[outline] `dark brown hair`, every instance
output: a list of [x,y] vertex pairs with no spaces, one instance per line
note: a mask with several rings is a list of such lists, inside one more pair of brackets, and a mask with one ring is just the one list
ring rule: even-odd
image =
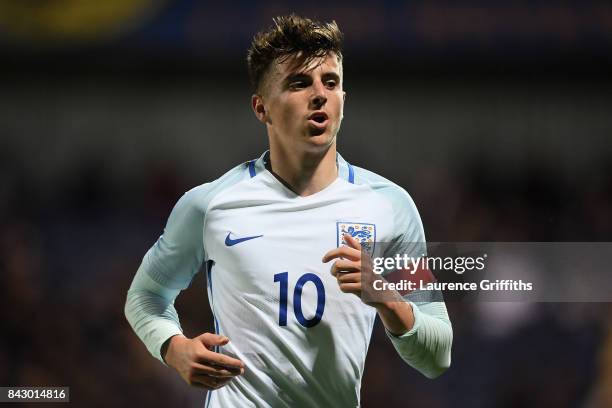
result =
[[259,91],[263,79],[270,67],[275,62],[282,63],[294,54],[297,58],[296,65],[301,66],[306,66],[315,59],[324,57],[333,52],[341,63],[342,59],[341,47],[343,36],[335,21],[328,23],[323,23],[292,14],[288,16],[280,16],[273,19],[274,25],[264,31],[258,32],[254,37],[247,55],[247,61],[250,78],[255,92]]

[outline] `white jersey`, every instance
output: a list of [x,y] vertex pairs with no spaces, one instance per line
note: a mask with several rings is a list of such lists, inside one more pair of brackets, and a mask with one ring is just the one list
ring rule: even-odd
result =
[[[187,287],[203,262],[207,275],[209,300],[217,333],[228,337],[232,341],[218,351],[243,361],[246,366],[245,373],[218,390],[208,392],[206,407],[359,407],[361,379],[376,312],[354,295],[341,292],[328,264],[322,264],[322,255],[341,244],[342,233],[350,233],[367,246],[373,247],[377,242],[412,243],[425,241],[422,224],[413,202],[403,189],[375,174],[350,165],[337,155],[339,177],[323,190],[307,197],[298,196],[266,169],[267,152],[258,159],[236,167],[218,180],[195,188],[184,195],[173,210],[163,235],[146,255],[131,288],[126,307],[128,319],[154,356],[160,358],[160,347],[167,338],[181,332],[173,302],[179,291]],[[450,340],[452,333],[443,303],[413,305],[415,324],[411,331],[400,337],[390,336],[401,356],[426,374],[433,358],[450,360]],[[427,356],[426,341],[415,339],[420,327],[422,335],[436,336],[449,350],[444,356]],[[148,292],[167,300],[160,312],[154,313],[143,298]],[[403,250],[423,251],[421,247]],[[424,314],[419,308],[430,308]]]

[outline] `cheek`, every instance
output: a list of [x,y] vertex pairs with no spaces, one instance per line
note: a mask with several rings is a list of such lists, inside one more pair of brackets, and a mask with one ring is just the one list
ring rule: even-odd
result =
[[299,115],[299,111],[296,102],[290,99],[281,102],[281,109],[280,113],[284,121],[289,122],[288,125],[295,124],[296,119]]
[[344,103],[344,99],[343,94],[339,93],[341,94],[334,94],[334,99],[333,97],[334,104],[334,108],[338,113],[342,113],[343,111]]
[[286,101],[281,99],[277,99],[271,104],[269,106],[268,114],[272,123],[278,126],[284,127],[289,118],[287,113],[289,112]]

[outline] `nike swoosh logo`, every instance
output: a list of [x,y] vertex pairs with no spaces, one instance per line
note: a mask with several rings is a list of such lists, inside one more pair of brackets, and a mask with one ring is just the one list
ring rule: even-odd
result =
[[234,239],[230,239],[231,231],[226,237],[225,241],[225,245],[229,247],[243,242],[246,241],[258,238],[263,237],[263,235],[252,236]]

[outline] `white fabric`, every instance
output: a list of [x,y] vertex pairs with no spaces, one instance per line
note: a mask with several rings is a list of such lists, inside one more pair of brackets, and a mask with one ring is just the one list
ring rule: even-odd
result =
[[[339,177],[324,190],[307,197],[297,196],[264,168],[265,153],[250,169],[248,163],[237,167],[218,180],[198,187],[185,194],[174,208],[163,235],[145,256],[128,294],[126,315],[134,329],[153,355],[161,360],[160,349],[164,341],[181,330],[173,302],[180,290],[186,288],[203,262],[207,264],[208,292],[217,331],[232,340],[218,351],[241,359],[246,365],[246,372],[221,389],[211,392],[206,402],[208,407],[352,407],[359,406],[360,387],[366,355],[376,315],[375,309],[365,305],[354,295],[342,293],[330,271],[331,262],[323,265],[320,258],[338,245],[338,223],[375,224],[376,241],[392,243],[391,249],[413,251],[408,255],[419,255],[423,248],[410,243],[425,241],[422,225],[414,203],[403,189],[375,174],[349,165],[338,155]],[[449,364],[452,331],[443,302],[412,303],[417,323],[409,333],[399,337],[388,334],[401,357],[429,377],[435,376]],[[280,325],[281,288],[286,282],[287,288],[286,325]],[[303,313],[302,322],[311,320],[322,302],[324,306],[320,321],[312,327],[306,327],[298,321],[299,310]],[[301,309],[294,311],[296,282],[305,278],[301,296]],[[231,244],[242,238],[250,238],[230,246],[226,245],[227,235]],[[322,283],[322,288],[316,289],[316,278]]]

